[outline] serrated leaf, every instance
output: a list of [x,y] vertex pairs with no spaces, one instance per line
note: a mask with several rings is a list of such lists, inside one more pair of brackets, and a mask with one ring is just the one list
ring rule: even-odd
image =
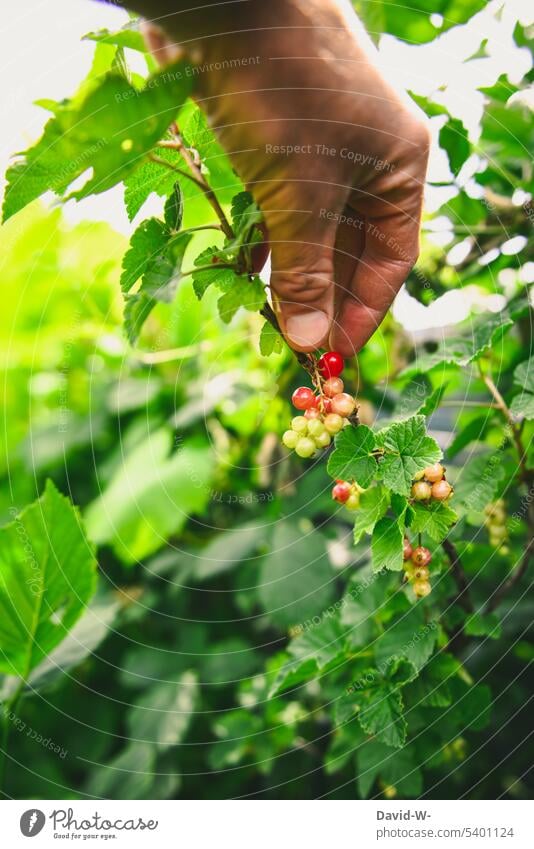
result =
[[121,29],[113,31],[104,28],[97,31],[90,32],[85,35],[82,40],[88,40],[138,51],[144,53],[148,51],[145,41],[139,30],[139,21],[130,21]]
[[259,343],[260,353],[264,356],[269,356],[274,353],[280,353],[283,349],[283,341],[280,335],[270,323],[267,320],[262,327],[260,334]]
[[378,637],[375,647],[375,658],[379,665],[387,663],[396,657],[404,657],[411,662],[417,671],[423,667],[432,655],[436,643],[438,632],[435,622],[427,623],[419,606],[413,606],[392,622],[388,623],[383,633]]
[[320,670],[338,655],[344,651],[346,644],[346,633],[341,624],[338,616],[324,614],[318,623],[313,622],[304,632],[293,639],[288,646],[289,653],[296,658],[303,660],[313,657]]
[[515,396],[511,402],[510,409],[513,415],[530,420],[534,419],[534,360],[530,359],[518,365],[514,372],[514,383],[522,388],[523,392]]
[[193,287],[196,295],[199,300],[203,297],[209,286],[216,285],[220,289],[226,290],[233,285],[238,276],[233,268],[225,268],[224,266],[229,260],[223,249],[213,246],[206,249],[198,255],[194,263],[198,270],[194,271],[192,276],[193,282]]
[[218,309],[221,318],[225,323],[229,323],[241,307],[249,311],[259,311],[264,305],[266,298],[265,288],[259,276],[254,276],[251,280],[245,275],[235,275],[232,283],[219,277],[217,284],[219,288],[224,288],[224,293],[218,301]]
[[360,724],[364,731],[375,736],[377,740],[383,742],[389,746],[396,748],[402,747],[405,743],[407,731],[407,724],[403,714],[403,703],[400,691],[387,685],[383,685],[361,692],[357,697],[356,701],[359,707],[358,716]]
[[372,431],[365,425],[345,427],[335,438],[335,449],[329,457],[327,468],[328,473],[334,478],[357,481],[359,485],[365,488],[371,483],[377,471],[377,462],[372,454],[376,446],[375,437]]
[[435,352],[421,355],[400,374],[405,377],[427,372],[440,365],[466,366],[475,360],[488,350],[492,348],[497,348],[504,335],[510,330],[514,323],[509,313],[505,310],[500,313],[486,313],[473,320],[468,320],[462,324],[464,335],[446,339],[442,341]]
[[179,182],[175,182],[173,190],[167,199],[164,209],[164,218],[166,226],[172,231],[179,231],[182,224],[183,214],[183,194]]
[[485,453],[470,459],[469,463],[462,468],[456,481],[454,498],[455,508],[460,512],[470,511],[479,512],[494,498],[505,475],[502,459],[500,452]]
[[413,533],[427,533],[435,542],[440,543],[446,537],[449,530],[458,519],[458,517],[454,510],[446,504],[442,502],[432,500],[427,504],[415,502],[412,506],[413,513],[410,525],[410,528]]
[[155,258],[168,243],[170,235],[164,223],[156,218],[151,218],[142,222],[131,236],[129,248],[123,258],[120,284],[123,292],[128,292],[139,278],[143,276]]
[[[177,175],[171,169],[145,158],[124,180],[124,200],[129,220],[132,221],[152,192],[164,197],[172,193]],[[184,163],[178,151],[166,148],[157,148],[158,157],[175,167],[183,167]]]
[[426,434],[425,419],[421,416],[415,416],[403,422],[396,423],[381,431],[377,435],[377,443],[383,447],[384,454],[379,463],[380,475],[386,486],[393,491],[401,495],[409,496],[413,479],[416,473],[440,459],[442,455],[439,447],[435,441]]
[[365,533],[371,533],[375,525],[385,514],[389,505],[389,491],[379,484],[364,491],[360,496],[359,509],[355,512],[354,535],[354,543],[357,544]]
[[404,747],[400,752],[392,751],[388,746],[375,740],[370,740],[358,749],[357,760],[357,778],[359,791],[362,798],[367,798],[377,778],[380,777],[385,785],[394,788],[396,797],[415,799],[419,797],[423,789],[423,776],[418,764],[414,747]]
[[47,481],[43,496],[18,514],[11,523],[0,529],[0,672],[26,679],[34,668],[62,642],[81,615],[94,592],[96,584],[96,562],[93,549],[86,536],[77,511],[66,497],[60,494],[51,481]]
[[191,80],[183,72],[186,66],[180,62],[151,77],[143,90],[137,91],[121,74],[109,73],[94,87],[80,103],[75,99],[57,104],[54,115],[46,124],[43,135],[37,143],[22,154],[22,158],[8,169],[3,211],[5,220],[47,191],[53,191],[63,198],[69,186],[90,168],[93,174],[83,186],[71,195],[78,199],[102,192],[115,185],[134,169],[143,155],[149,151],[162,136],[191,89]]
[[124,310],[124,324],[125,332],[129,342],[133,345],[136,341],[144,324],[154,307],[156,302],[150,296],[140,293],[139,294],[129,295],[126,298]]
[[386,516],[378,521],[374,528],[371,544],[372,560],[373,571],[376,572],[386,569],[393,571],[401,571],[403,564],[403,533],[399,525],[398,519]]
[[290,690],[300,685],[317,677],[319,670],[316,660],[312,657],[304,660],[298,659],[284,665],[277,674],[267,696],[271,698],[285,691]]
[[493,639],[499,639],[501,635],[501,624],[497,615],[492,613],[484,614],[476,612],[467,618],[464,627],[465,633],[470,636],[481,637],[489,637]]

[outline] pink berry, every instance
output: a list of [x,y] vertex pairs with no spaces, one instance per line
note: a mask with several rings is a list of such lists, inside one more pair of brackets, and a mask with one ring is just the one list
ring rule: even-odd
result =
[[431,490],[432,498],[439,501],[444,501],[451,495],[452,491],[452,486],[445,480],[439,480],[433,484]]
[[421,480],[414,483],[411,489],[411,494],[413,498],[417,501],[425,501],[430,499],[432,494],[432,489],[429,483],[425,481]]
[[355,408],[355,399],[347,393],[339,393],[332,398],[332,412],[336,413],[344,417],[351,415]]
[[330,351],[321,356],[318,362],[318,367],[321,374],[324,378],[328,379],[332,377],[338,377],[344,369],[344,362],[342,356],[336,352]]
[[319,410],[315,407],[311,407],[305,410],[304,414],[305,418],[310,419],[317,419],[321,418],[321,414]]
[[444,475],[444,467],[440,463],[436,463],[432,465],[425,468],[423,473],[426,480],[432,483],[436,482],[441,481]]
[[416,567],[421,567],[426,566],[430,563],[431,559],[431,553],[428,548],[422,546],[418,546],[413,550],[412,557],[412,561]]
[[411,545],[408,539],[404,538],[403,549],[403,557],[404,561],[410,560],[412,556],[413,550]]
[[351,495],[351,484],[345,481],[340,480],[337,481],[332,490],[332,498],[340,503],[345,503]]
[[324,394],[330,398],[332,398],[336,395],[342,393],[344,388],[344,384],[341,378],[337,377],[332,377],[324,382],[323,388]]
[[293,393],[292,398],[292,402],[296,409],[301,410],[306,410],[315,404],[314,398],[315,398],[313,391],[308,387],[298,387]]

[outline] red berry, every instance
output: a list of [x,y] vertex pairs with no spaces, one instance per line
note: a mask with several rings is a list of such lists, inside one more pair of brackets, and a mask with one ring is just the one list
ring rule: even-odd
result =
[[403,557],[404,561],[410,560],[412,556],[413,550],[411,545],[408,539],[406,538],[404,539],[403,548]]
[[351,486],[349,482],[339,480],[341,481],[337,481],[332,490],[332,498],[340,503],[345,503],[351,495]]
[[321,414],[318,408],[314,407],[309,407],[304,413],[304,417],[307,419],[319,419],[321,418]]
[[426,566],[430,563],[431,559],[431,553],[428,548],[422,546],[418,546],[413,550],[412,557],[412,561],[415,566],[419,567]]
[[339,353],[331,351],[326,353],[321,356],[318,362],[319,371],[323,377],[327,379],[339,376],[343,370],[344,364],[343,358]]
[[301,410],[306,410],[315,405],[315,397],[313,391],[308,387],[298,387],[293,393],[292,398],[292,402],[296,409]]

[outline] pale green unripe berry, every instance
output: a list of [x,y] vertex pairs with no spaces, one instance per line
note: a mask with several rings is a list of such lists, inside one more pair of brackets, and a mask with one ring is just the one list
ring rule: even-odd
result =
[[349,497],[345,503],[345,507],[350,511],[353,511],[358,509],[360,505],[360,498],[359,493],[353,492]]
[[308,458],[312,457],[316,450],[316,446],[314,441],[310,437],[303,436],[299,438],[297,443],[295,447],[295,451],[297,455],[303,458]]
[[295,449],[297,443],[299,439],[299,434],[293,430],[288,430],[284,432],[282,438],[282,442],[284,446],[291,450]]
[[325,432],[325,427],[323,423],[320,419],[315,418],[308,421],[308,433],[311,437],[315,439]]
[[324,421],[324,425],[327,431],[330,435],[334,435],[338,433],[343,428],[344,424],[344,419],[339,415],[334,413],[330,413],[325,417]]
[[308,426],[309,422],[304,416],[297,416],[292,419],[291,424],[291,428],[296,432],[301,435],[306,434],[308,430]]
[[328,447],[331,443],[331,437],[326,430],[323,430],[322,434],[314,438],[315,443],[318,448],[324,448]]

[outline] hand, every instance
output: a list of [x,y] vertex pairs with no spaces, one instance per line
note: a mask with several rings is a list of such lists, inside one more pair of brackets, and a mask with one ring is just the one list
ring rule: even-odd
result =
[[[272,0],[255,6],[252,22],[232,5],[233,23],[217,21],[218,31],[185,40],[180,46],[174,39],[181,34],[180,16],[160,19],[167,32],[152,24],[145,27],[148,43],[162,65],[175,60],[179,52],[190,53],[198,67],[196,96],[237,170],[263,211],[272,253],[271,292],[280,323],[287,340],[296,350],[309,351],[325,346],[349,356],[360,349],[378,327],[417,258],[422,198],[429,146],[428,129],[409,101],[388,83],[349,3],[342,0]],[[209,8],[196,14],[211,16]]]

